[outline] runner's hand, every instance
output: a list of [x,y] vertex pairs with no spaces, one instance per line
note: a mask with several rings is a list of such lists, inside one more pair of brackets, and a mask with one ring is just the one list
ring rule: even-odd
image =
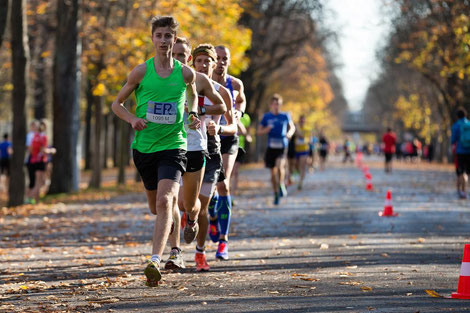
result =
[[195,130],[200,128],[201,123],[200,119],[197,118],[193,115],[189,115],[189,117],[188,118],[190,123],[188,124],[188,128]]
[[209,135],[214,136],[218,133],[219,129],[219,125],[218,125],[212,120],[211,119],[207,125],[207,131]]
[[241,111],[237,110],[234,110],[235,114],[234,112],[234,116],[236,120],[240,120],[242,116],[242,115]]
[[130,121],[130,123],[133,129],[137,131],[140,131],[146,128],[147,128],[147,124],[146,126],[147,121],[143,119],[135,117],[133,117]]
[[245,140],[249,143],[253,142],[252,141],[252,136],[249,134],[248,133],[245,137]]

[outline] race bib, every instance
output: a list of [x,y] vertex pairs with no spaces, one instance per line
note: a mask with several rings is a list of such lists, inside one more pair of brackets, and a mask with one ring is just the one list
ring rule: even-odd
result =
[[268,143],[269,148],[276,149],[280,149],[284,148],[284,142],[283,138],[269,138],[269,145]]
[[150,122],[161,124],[173,124],[176,122],[177,114],[177,102],[169,103],[164,103],[149,101],[147,110],[146,119]]
[[299,145],[303,145],[305,143],[305,139],[302,137],[298,137],[300,138],[296,138],[296,144]]

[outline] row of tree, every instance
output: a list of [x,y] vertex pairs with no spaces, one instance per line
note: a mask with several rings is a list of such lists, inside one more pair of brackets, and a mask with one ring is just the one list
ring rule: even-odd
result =
[[450,128],[455,119],[455,110],[459,105],[470,109],[470,36],[468,31],[470,26],[470,1],[440,0],[425,0],[421,1],[397,0],[388,14],[394,16],[392,20],[392,32],[386,44],[379,53],[382,64],[382,72],[370,87],[364,105],[364,111],[370,118],[403,132],[409,132],[434,145],[437,149],[437,155],[442,161],[449,153]]
[[[50,193],[68,192],[78,190],[79,165],[82,158],[77,149],[78,143],[82,142],[85,169],[92,169],[90,187],[100,187],[102,168],[110,166],[120,167],[118,182],[124,183],[124,168],[129,162],[129,150],[132,132],[128,125],[117,119],[110,111],[110,105],[130,70],[153,55],[149,22],[153,15],[173,15],[181,23],[180,34],[189,38],[193,45],[205,42],[229,46],[232,56],[231,73],[241,77],[245,85],[249,113],[257,120],[258,115],[267,109],[267,99],[273,91],[284,93],[289,107],[296,114],[309,111],[311,123],[316,121],[318,127],[327,128],[330,121],[347,108],[324,41],[330,34],[318,26],[321,21],[322,6],[319,0],[235,0],[219,1],[201,0],[196,3],[190,0],[123,0],[105,1],[83,0],[0,0],[0,41],[8,48],[0,52],[2,67],[0,78],[0,109],[12,122],[14,161],[10,185],[9,205],[22,204],[24,192],[24,175],[15,175],[23,172],[24,149],[27,118],[49,118],[52,122],[53,144],[57,150],[53,163]],[[131,98],[126,104],[131,111],[135,105]],[[335,115],[328,108],[328,103],[334,104]],[[5,103],[12,103],[11,108],[6,108]]]

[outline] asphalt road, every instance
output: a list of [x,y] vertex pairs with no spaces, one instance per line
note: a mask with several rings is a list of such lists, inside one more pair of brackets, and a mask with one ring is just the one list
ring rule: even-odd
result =
[[[450,167],[409,164],[400,165],[391,175],[385,175],[377,162],[365,159],[370,166],[374,191],[366,191],[363,173],[353,164],[332,163],[325,171],[309,174],[303,190],[298,192],[295,185],[289,187],[289,196],[278,206],[273,205],[268,183],[268,170],[252,166],[242,172],[243,186],[233,213],[232,231],[229,249],[231,259],[223,263],[214,259],[216,244],[208,243],[208,259],[212,271],[203,274],[194,272],[194,245],[182,245],[188,269],[180,273],[164,272],[163,282],[157,289],[144,286],[143,270],[145,259],[149,255],[153,218],[148,212],[143,194],[129,194],[94,202],[50,205],[0,217],[1,240],[0,245],[0,312],[302,312],[470,312],[470,300],[449,299],[450,292],[456,292],[464,244],[469,243],[470,201],[457,200],[454,184],[455,175]],[[392,190],[394,210],[400,215],[390,218],[379,217],[378,212],[383,209],[387,189]],[[444,297],[434,299],[424,291],[432,290]]]

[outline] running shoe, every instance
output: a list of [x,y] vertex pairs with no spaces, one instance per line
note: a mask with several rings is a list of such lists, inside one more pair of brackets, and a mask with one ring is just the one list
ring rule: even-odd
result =
[[196,237],[198,233],[199,229],[199,226],[197,220],[190,224],[187,220],[183,233],[183,237],[186,243],[188,244],[192,242]]
[[224,241],[220,241],[218,247],[218,249],[216,253],[216,258],[222,260],[227,260],[229,259],[228,254],[228,242]]
[[465,192],[461,191],[459,193],[459,198],[462,199],[467,199],[467,196]]
[[195,255],[196,271],[199,272],[204,272],[209,271],[210,267],[206,261],[205,253],[200,253],[196,252]]
[[185,266],[181,251],[177,249],[172,249],[170,252],[170,256],[165,265],[165,269],[176,270],[185,268]]
[[274,196],[274,205],[279,205],[280,201],[280,197],[278,193],[275,193]]
[[218,223],[217,219],[215,220],[210,220],[209,234],[210,239],[215,243],[219,241],[220,236],[220,232]]
[[147,281],[146,285],[150,287],[154,287],[158,286],[158,283],[161,279],[161,273],[160,271],[158,262],[156,262],[149,260],[147,266],[144,271],[145,276],[147,277]]
[[280,197],[284,197],[287,196],[287,190],[285,184],[280,184],[279,193]]

